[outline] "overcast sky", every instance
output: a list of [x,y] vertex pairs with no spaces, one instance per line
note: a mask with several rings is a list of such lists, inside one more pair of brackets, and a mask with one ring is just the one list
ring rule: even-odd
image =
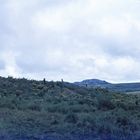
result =
[[103,79],[112,82],[125,82],[140,81],[140,0],[0,0],[0,75],[2,76],[25,77],[31,79],[41,79],[45,77],[48,80],[59,80],[62,78],[66,81],[70,81],[70,82],[94,78]]

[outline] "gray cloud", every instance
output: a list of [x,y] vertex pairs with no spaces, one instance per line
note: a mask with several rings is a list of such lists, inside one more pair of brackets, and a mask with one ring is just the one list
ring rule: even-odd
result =
[[5,67],[5,63],[4,62],[0,60],[0,70],[3,70]]
[[98,78],[116,82],[138,81],[140,77],[139,71],[140,67],[139,57],[140,49],[139,45],[140,43],[140,24],[139,7],[140,3],[129,0],[126,2],[119,0],[112,1],[108,0],[103,1],[99,0],[78,0],[74,1],[60,0],[61,1],[53,0],[31,0],[27,1],[21,0],[7,0],[3,1],[0,1],[0,39],[1,43],[0,48],[0,53],[3,57],[4,65],[5,65],[4,70],[0,71],[2,76],[11,75],[18,77],[36,78],[41,79],[46,76],[50,80],[58,80],[62,78],[69,81],[75,81],[90,78]]

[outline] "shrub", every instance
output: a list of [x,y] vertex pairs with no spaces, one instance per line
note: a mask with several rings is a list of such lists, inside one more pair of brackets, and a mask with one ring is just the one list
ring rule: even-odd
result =
[[67,114],[64,121],[70,123],[77,123],[78,119],[78,116],[77,115],[73,113],[68,113],[70,114]]
[[98,109],[109,110],[111,110],[115,108],[115,106],[110,100],[103,98],[105,99],[101,99],[97,102],[100,103],[98,105]]

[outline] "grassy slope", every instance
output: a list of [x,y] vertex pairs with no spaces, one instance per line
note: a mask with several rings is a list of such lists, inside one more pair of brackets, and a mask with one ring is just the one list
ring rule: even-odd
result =
[[140,91],[133,91],[131,92],[126,92],[127,94],[131,94],[135,95],[140,96]]
[[0,78],[0,139],[28,139],[42,139],[53,140],[51,139],[60,140],[64,139],[79,140],[84,139],[89,140],[93,139],[104,140],[102,139],[111,140],[140,140],[140,135],[139,133],[140,129],[140,97],[136,95],[130,95],[110,92],[106,90],[98,88],[96,89],[88,89],[83,87],[79,87],[68,83],[54,82],[49,82],[43,83],[43,81],[31,81],[24,79],[14,79],[9,77],[8,79],[4,78]]

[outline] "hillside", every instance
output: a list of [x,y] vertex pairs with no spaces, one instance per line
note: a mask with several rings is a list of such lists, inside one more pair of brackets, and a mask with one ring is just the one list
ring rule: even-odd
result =
[[105,89],[97,88],[92,89],[83,87],[76,86],[76,85],[64,82],[48,82],[44,80],[40,81],[30,80],[24,79],[15,79],[11,77],[6,78],[0,77],[0,140],[94,140],[140,140],[140,96],[136,95],[130,95],[112,92]]
[[91,87],[95,88],[98,87],[105,88],[109,90],[123,92],[131,92],[140,91],[140,83],[121,83],[115,84],[107,82],[102,80],[94,79],[87,79],[89,80],[85,80],[80,82],[77,82],[73,83],[79,86],[86,87],[90,87],[91,89]]

